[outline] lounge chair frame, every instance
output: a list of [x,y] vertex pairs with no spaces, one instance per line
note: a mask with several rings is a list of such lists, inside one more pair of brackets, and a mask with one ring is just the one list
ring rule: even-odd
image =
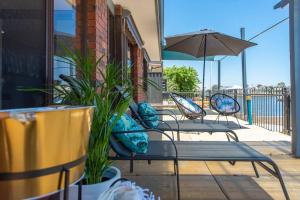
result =
[[[129,160],[131,164],[135,160],[143,160],[147,161],[151,160],[166,161],[174,161],[174,174],[176,175],[177,187],[177,195],[180,200],[180,186],[179,161],[203,161],[207,162],[209,161],[244,162],[251,162],[252,164],[257,163],[264,169],[279,180],[282,189],[286,200],[290,199],[282,177],[279,169],[275,162],[270,158],[258,152],[244,143],[238,142],[192,142],[188,141],[184,142],[180,141],[175,141],[168,135],[161,131],[154,129],[149,129],[147,130],[128,131],[114,132],[113,134],[129,134],[143,131],[155,133],[163,135],[167,137],[169,141],[149,141],[149,146],[152,146],[152,148],[157,150],[151,156],[151,152],[143,154],[136,154],[132,152],[125,147],[114,138],[114,135],[112,135],[110,142],[112,148],[116,155],[109,157],[113,160]],[[130,165],[132,168],[129,170],[133,170],[133,166],[134,165]]]
[[[174,111],[166,109],[157,109],[158,113],[155,115],[162,116],[168,116],[174,119],[174,121],[176,124],[176,128],[170,126],[170,122],[162,120],[159,121],[167,126],[168,127],[161,129],[158,126],[157,130],[158,129],[162,131],[172,131],[173,140],[174,138],[173,130],[177,132],[177,140],[180,140],[180,131],[189,132],[198,132],[196,133],[202,132],[206,132],[210,134],[214,133],[219,132],[225,133],[228,140],[230,142],[230,138],[236,141],[239,141],[237,134],[232,130],[227,128],[221,129],[216,130],[211,128],[204,128],[206,129],[201,128],[201,127],[196,130],[197,129],[180,129],[180,124],[178,120]],[[132,117],[136,119],[143,127],[147,129],[151,129],[143,118],[143,116],[153,116],[151,115],[140,115],[138,111],[138,105],[133,101],[132,101],[129,106],[131,113]],[[124,98],[126,94],[125,95],[123,91],[121,86],[116,86],[116,90],[120,93],[120,98]],[[198,126],[202,126],[199,122]]]
[[[197,132],[197,133],[201,132],[205,132],[211,134],[218,132],[220,132],[225,133],[228,140],[229,142],[231,137],[234,141],[239,141],[237,134],[232,130],[228,128],[219,129],[207,128],[202,128],[203,124],[199,123],[194,125],[200,127],[196,129],[181,129],[180,127],[180,123],[185,123],[183,122],[179,122],[177,119],[175,114],[161,113],[157,113],[158,116],[169,116],[174,119],[174,121],[176,125],[175,127],[170,126],[170,122],[162,120],[159,121],[166,125],[166,127],[158,127],[157,129],[161,130],[162,131],[176,131],[177,133],[177,140],[181,141],[180,140],[180,132],[184,131],[185,132]],[[131,114],[141,125],[147,129],[151,129],[146,123],[146,122],[143,118],[143,116],[153,116],[151,115],[140,115],[138,112],[138,107],[136,103],[135,102],[131,102],[129,106],[130,110],[131,110]],[[169,112],[171,111],[169,110],[165,110]],[[172,135],[174,135],[173,132]]]

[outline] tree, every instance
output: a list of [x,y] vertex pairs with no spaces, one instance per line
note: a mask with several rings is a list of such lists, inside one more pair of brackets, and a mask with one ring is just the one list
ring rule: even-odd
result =
[[284,82],[280,82],[277,84],[278,85],[276,86],[281,88],[286,87],[286,86]]
[[197,90],[198,85],[200,82],[198,78],[198,74],[196,70],[192,67],[182,66],[177,66],[173,65],[175,66],[169,67],[164,69],[164,75],[167,81],[167,87],[168,91],[188,92]]

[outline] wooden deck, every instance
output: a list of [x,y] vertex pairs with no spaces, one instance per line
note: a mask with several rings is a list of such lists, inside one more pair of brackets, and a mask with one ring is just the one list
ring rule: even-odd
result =
[[[278,179],[272,176],[262,168],[257,166],[260,174],[260,178],[256,178],[251,163],[237,163],[233,166],[226,162],[191,162],[188,161],[179,163],[180,169],[180,176],[182,199],[201,200],[224,200],[228,199],[239,200],[266,200],[273,199],[280,200],[284,198]],[[235,129],[240,139],[260,152],[271,157],[278,165],[280,169],[288,191],[292,200],[300,200],[300,159],[293,158],[290,154],[290,137],[279,133],[274,133],[258,127],[246,125],[246,122],[242,122],[243,129]],[[118,161],[113,164],[120,168],[123,176],[135,181],[140,185],[151,190],[163,200],[172,200],[176,199],[176,185],[175,176],[172,175],[173,171],[173,163],[164,161],[153,161],[151,165],[144,161],[135,161],[134,169],[134,173],[129,174],[129,162],[125,161]],[[201,135],[185,134],[180,137],[186,140],[223,140],[226,136],[205,134]],[[224,192],[221,191],[221,187]]]

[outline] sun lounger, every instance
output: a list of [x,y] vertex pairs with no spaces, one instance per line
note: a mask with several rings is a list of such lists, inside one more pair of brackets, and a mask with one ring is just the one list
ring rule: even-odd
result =
[[[270,158],[260,153],[249,146],[241,142],[222,142],[224,141],[216,142],[204,141],[200,142],[196,141],[175,141],[168,135],[161,131],[150,129],[145,131],[163,135],[169,139],[169,141],[149,141],[148,148],[148,152],[144,154],[137,154],[132,152],[122,145],[114,136],[116,134],[132,133],[133,131],[119,132],[113,133],[110,142],[112,148],[116,154],[116,155],[110,158],[116,160],[129,160],[131,163],[135,160],[147,160],[174,161],[174,170],[176,175],[177,185],[178,199],[180,199],[180,181],[178,161],[214,161],[245,162],[257,163],[258,164],[272,175],[278,179],[281,185],[285,198],[289,200],[289,197],[279,169],[275,162]],[[141,132],[139,131],[135,131],[133,132]]]

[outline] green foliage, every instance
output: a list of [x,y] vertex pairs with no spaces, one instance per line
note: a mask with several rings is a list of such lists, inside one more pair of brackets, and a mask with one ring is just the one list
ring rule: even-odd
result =
[[167,87],[168,91],[176,91],[181,92],[192,91],[196,91],[199,83],[198,74],[196,70],[194,68],[185,66],[179,66],[179,67],[174,65],[173,67],[169,67],[164,69],[164,77],[166,78],[167,82]]
[[[89,52],[85,55],[82,55],[80,51],[71,51],[66,48],[62,47],[65,55],[61,58],[73,66],[76,66],[76,77],[69,77],[67,76],[61,77],[66,81],[61,84],[55,85],[50,90],[40,89],[23,89],[20,91],[37,92],[42,92],[54,95],[54,99],[58,100],[57,104],[70,105],[78,105],[95,106],[94,114],[88,148],[88,157],[86,163],[86,180],[87,184],[92,184],[101,182],[103,173],[112,162],[108,159],[109,149],[109,140],[112,133],[112,128],[123,113],[127,111],[132,96],[133,90],[132,82],[130,78],[127,80],[121,80],[120,75],[119,66],[115,64],[108,64],[102,71],[99,65],[102,59],[96,59],[95,55]],[[161,88],[154,82],[150,80],[139,77],[137,78],[142,80],[138,83],[140,88],[145,83],[149,84],[157,89]],[[122,86],[123,92],[129,95],[124,98],[120,98],[119,94],[114,87],[119,85]],[[116,116],[113,121],[109,122],[114,114]],[[95,73],[97,78],[99,79],[95,79]]]
[[[86,178],[87,184],[92,184],[101,182],[103,173],[112,162],[108,159],[109,147],[109,141],[112,131],[112,127],[109,122],[113,115],[118,115],[112,123],[113,125],[127,109],[132,95],[132,86],[130,82],[126,83],[119,78],[119,73],[118,66],[114,64],[108,64],[104,70],[100,70],[99,64],[102,58],[96,59],[94,55],[90,53],[84,57],[79,51],[72,52],[65,48],[66,55],[62,58],[76,66],[77,77],[68,79],[66,85],[59,85],[54,87],[54,93],[58,96],[55,98],[62,99],[61,104],[78,105],[94,105],[95,108],[88,149],[88,157],[86,163]],[[126,93],[130,94],[127,99],[120,98],[118,92],[114,90],[116,85],[122,85]],[[100,79],[101,81],[95,79],[95,72]]]

